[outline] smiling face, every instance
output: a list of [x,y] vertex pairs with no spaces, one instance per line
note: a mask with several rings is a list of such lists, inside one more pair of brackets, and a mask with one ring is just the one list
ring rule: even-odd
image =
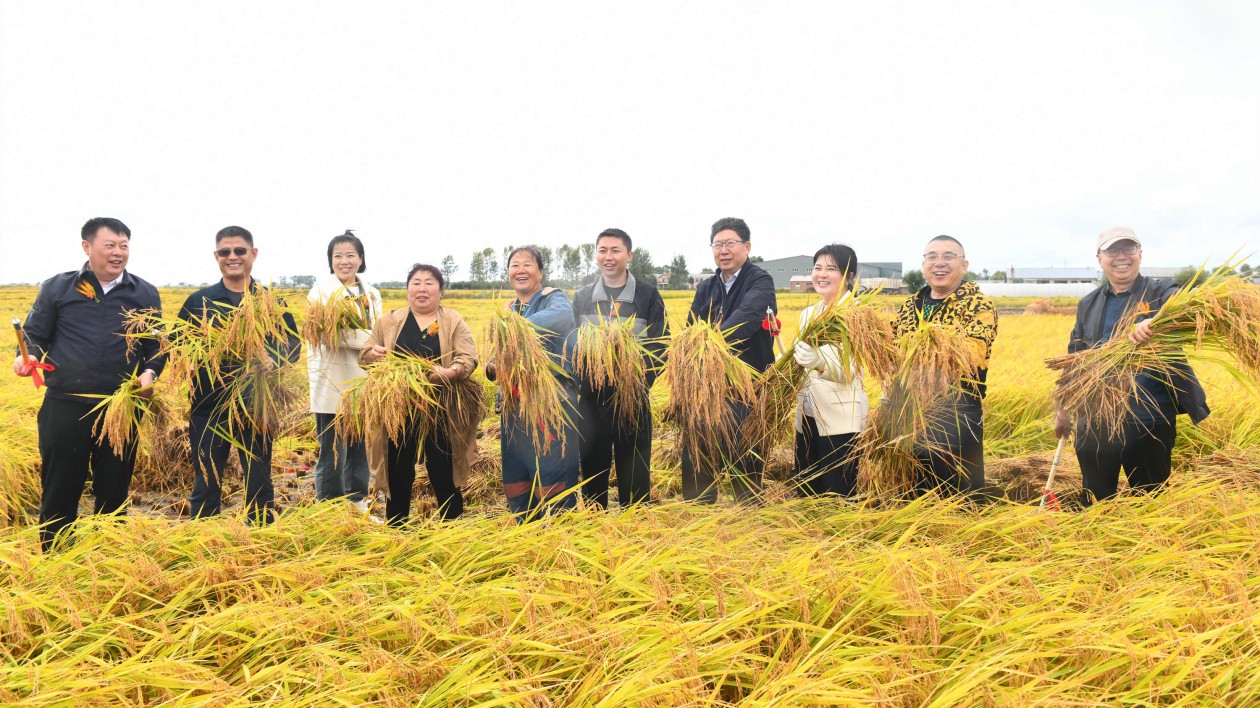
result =
[[82,247],[88,259],[88,266],[102,284],[112,282],[121,276],[129,260],[129,237],[116,233],[107,227],[100,227],[92,240],[82,240]]
[[1133,285],[1139,274],[1139,270],[1142,259],[1142,250],[1133,240],[1124,239],[1114,243],[1107,249],[1097,252],[1098,261],[1111,288],[1115,292],[1125,292]]
[[442,294],[441,285],[431,272],[419,269],[408,281],[407,290],[409,307],[415,314],[428,315],[436,311],[441,302]]
[[356,281],[358,271],[362,264],[362,259],[353,243],[343,242],[336,245],[333,250],[331,258],[332,269],[342,283],[346,285],[351,285]]
[[239,236],[228,236],[219,240],[216,244],[215,256],[224,280],[235,283],[248,282],[258,251],[243,238]]
[[711,243],[715,264],[724,277],[728,278],[740,270],[746,262],[749,256],[751,248],[751,241],[742,241],[739,234],[732,230],[729,229],[717,232],[712,238]]
[[617,283],[625,280],[628,267],[633,257],[632,252],[627,249],[621,238],[614,236],[606,236],[598,239],[596,247],[596,259],[605,282]]
[[520,298],[530,297],[541,288],[543,275],[538,263],[529,251],[521,251],[511,256],[508,266],[508,279],[516,294]]
[[962,282],[969,266],[960,244],[951,240],[942,239],[929,242],[924,252],[923,265],[923,272],[926,282],[930,285],[932,297],[942,298],[954,292]]
[[847,289],[848,279],[851,274],[844,273],[831,255],[824,254],[817,257],[813,266],[811,277],[814,288],[828,304],[833,302],[839,293]]

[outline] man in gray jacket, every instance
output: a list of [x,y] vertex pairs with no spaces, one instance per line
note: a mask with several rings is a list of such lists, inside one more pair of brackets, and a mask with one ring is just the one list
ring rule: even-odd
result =
[[[1105,430],[1095,421],[1077,420],[1075,447],[1082,474],[1083,487],[1081,497],[1082,505],[1116,496],[1120,471],[1123,467],[1131,491],[1152,492],[1168,480],[1171,470],[1171,453],[1176,437],[1176,415],[1186,413],[1196,425],[1210,414],[1203,390],[1189,364],[1183,362],[1169,378],[1151,372],[1138,375],[1138,390],[1129,404],[1129,414],[1121,431]],[[1142,246],[1134,230],[1118,226],[1099,234],[1096,253],[1106,281],[1080,301],[1068,348],[1069,354],[1099,346],[1115,336],[1126,336],[1135,343],[1147,341],[1152,335],[1149,318],[1136,323],[1130,333],[1116,332],[1117,324],[1136,308],[1145,308],[1154,314],[1179,287],[1172,281],[1141,276]],[[1055,434],[1062,439],[1072,431],[1072,422],[1066,410],[1058,410],[1055,419]]]

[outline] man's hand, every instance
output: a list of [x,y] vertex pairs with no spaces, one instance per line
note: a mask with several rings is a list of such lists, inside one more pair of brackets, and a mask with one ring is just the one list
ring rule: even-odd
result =
[[445,367],[435,367],[430,373],[428,379],[431,383],[438,384],[447,382],[456,377],[456,372],[453,368]]
[[1057,438],[1061,439],[1067,437],[1072,432],[1072,423],[1070,415],[1064,409],[1057,409],[1055,414],[1054,423],[1054,431]]
[[387,355],[388,351],[385,347],[373,344],[363,356],[365,363],[374,363],[382,359]]
[[1154,333],[1150,325],[1154,318],[1150,318],[1136,323],[1129,334],[1129,340],[1136,345],[1147,341],[1152,337]]
[[25,359],[22,355],[17,355],[14,360],[13,367],[14,373],[20,376],[28,377],[31,375],[31,371],[25,371],[23,370]]
[[146,388],[152,386],[155,380],[155,374],[150,370],[145,370],[138,378],[140,388]]

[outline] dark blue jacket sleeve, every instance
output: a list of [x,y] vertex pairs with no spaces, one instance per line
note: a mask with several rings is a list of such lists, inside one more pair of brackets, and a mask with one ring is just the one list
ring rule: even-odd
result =
[[58,319],[57,304],[59,294],[59,278],[55,277],[45,281],[38,291],[36,299],[28,313],[23,328],[26,334],[29,354],[36,359],[40,359],[51,345]]

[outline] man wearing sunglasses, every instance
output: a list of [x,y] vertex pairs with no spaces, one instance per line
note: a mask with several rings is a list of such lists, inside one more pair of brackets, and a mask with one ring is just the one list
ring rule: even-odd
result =
[[[224,361],[223,370],[238,372],[225,375],[229,380],[216,384],[207,372],[199,372],[192,388],[189,433],[193,451],[194,485],[190,501],[192,519],[217,515],[222,507],[221,475],[225,471],[230,451],[239,444],[237,448],[244,475],[247,505],[251,522],[270,523],[275,493],[270,477],[272,438],[247,426],[245,430],[229,430],[227,422],[227,387],[234,376],[238,375],[245,363]],[[221,282],[190,294],[181,309],[178,317],[189,322],[223,316],[240,305],[246,291],[257,293],[265,288],[250,277],[258,252],[251,233],[240,226],[228,226],[218,231],[213,255],[222,275]],[[300,341],[293,315],[287,312],[283,316],[286,341],[273,343],[268,347],[273,355],[252,365],[270,369],[297,362],[300,351]]]
[[[1196,425],[1209,415],[1205,394],[1189,364],[1181,361],[1170,378],[1149,373],[1137,376],[1137,390],[1128,405],[1129,413],[1121,430],[1106,430],[1092,420],[1075,421],[1075,449],[1082,473],[1082,505],[1116,496],[1120,470],[1124,468],[1130,492],[1139,493],[1154,491],[1168,480],[1171,472],[1171,454],[1176,436],[1176,415],[1186,413]],[[1152,338],[1151,317],[1137,316],[1138,320],[1125,332],[1117,326],[1136,312],[1155,314],[1179,287],[1172,281],[1141,276],[1142,245],[1134,230],[1117,226],[1098,235],[1096,254],[1105,278],[1101,286],[1080,300],[1068,348],[1069,354],[1099,346],[1119,335],[1137,344]],[[1073,432],[1073,422],[1066,411],[1058,410],[1055,417],[1055,434],[1062,439]]]
[[119,456],[92,431],[104,412],[96,409],[96,396],[112,394],[130,376],[135,374],[146,391],[164,366],[156,341],[143,341],[133,350],[122,336],[128,312],[150,310],[160,315],[161,305],[157,288],[127,270],[131,230],[117,218],[93,218],[81,228],[82,247],[87,260],[80,269],[55,275],[42,284],[24,325],[29,357],[17,355],[13,370],[20,376],[34,377],[38,388],[41,376],[46,377],[47,390],[38,414],[37,425],[42,468],[39,520],[42,550],[49,551],[59,532],[77,519],[80,500],[91,469],[96,513],[115,513],[122,509],[129,497],[129,486],[136,459],[135,441]]

